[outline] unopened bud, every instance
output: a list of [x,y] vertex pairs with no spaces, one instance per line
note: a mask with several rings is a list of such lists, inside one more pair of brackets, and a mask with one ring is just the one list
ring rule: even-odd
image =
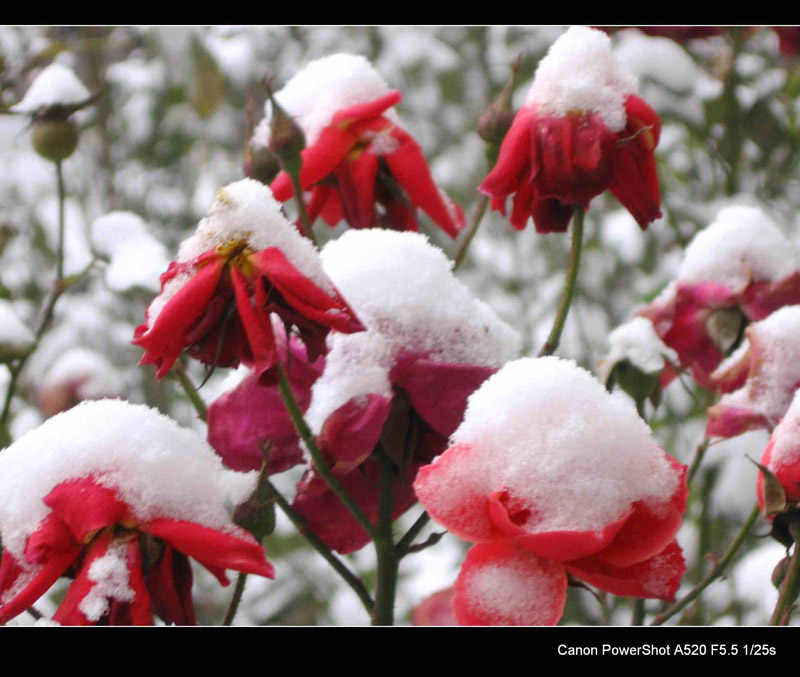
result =
[[261,147],[254,149],[249,145],[245,151],[243,170],[245,176],[256,180],[268,185],[273,180],[280,170],[280,163],[275,155],[269,149]]
[[70,157],[78,145],[79,133],[75,123],[69,119],[42,119],[34,122],[32,136],[33,147],[39,155],[48,160],[58,162]]
[[271,107],[269,149],[278,159],[282,167],[290,174],[298,174],[301,166],[301,153],[305,147],[305,136],[302,130],[293,119],[280,105],[274,97],[268,82],[266,84]]
[[[490,147],[495,155],[513,122],[514,114],[511,105],[511,100],[521,60],[519,57],[512,65],[512,76],[496,99],[480,117],[477,127],[478,134]],[[493,152],[487,148],[487,153]]]
[[[773,571],[771,579],[773,585],[776,589],[780,590],[789,572],[791,564],[791,557],[786,557],[779,561]],[[800,577],[796,578],[791,590],[788,593],[790,602],[795,602],[800,594]]]
[[765,466],[761,464],[757,464],[761,472],[762,489],[764,500],[764,504],[763,509],[765,516],[769,517],[783,513],[787,510],[788,505],[785,490],[776,476]]
[[233,513],[233,519],[236,524],[249,532],[260,542],[273,533],[275,526],[275,512],[273,502],[260,503],[252,498],[236,507]]

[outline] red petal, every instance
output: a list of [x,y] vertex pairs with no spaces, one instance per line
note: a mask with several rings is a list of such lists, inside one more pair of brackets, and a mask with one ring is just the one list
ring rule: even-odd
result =
[[[516,115],[512,124],[501,145],[497,161],[494,167],[481,184],[479,188],[481,192],[494,198],[504,198],[515,191],[520,177],[528,175],[527,167],[530,159],[531,147],[531,137],[534,114],[530,107],[523,107]],[[492,209],[499,209],[499,204],[493,200]]]
[[363,330],[363,326],[357,319],[354,312],[337,292],[327,293],[292,265],[283,252],[276,247],[271,247],[255,253],[249,257],[263,276],[274,286],[289,305],[304,316],[324,326],[333,328],[343,333],[351,333]]
[[412,611],[412,625],[417,626],[452,626],[456,625],[455,613],[453,606],[453,600],[455,593],[455,588],[451,587],[435,593],[424,600]]
[[99,484],[92,477],[65,481],[58,485],[43,499],[44,503],[52,509],[54,515],[69,527],[75,540],[84,544],[88,537],[98,530],[124,521],[131,516],[128,506],[116,498],[115,491]]
[[687,468],[665,453],[664,455],[678,479],[678,485],[668,504],[652,508],[642,502],[637,503],[632,514],[612,543],[600,553],[595,554],[596,559],[618,567],[626,567],[645,560],[661,552],[674,538],[681,525],[686,508],[688,489],[686,478]]
[[435,183],[421,149],[414,139],[399,127],[394,127],[391,134],[399,143],[399,147],[393,152],[385,154],[383,157],[390,169],[393,177],[406,192],[413,203],[418,206],[429,215],[431,219],[449,235],[455,238],[464,224],[463,213],[459,213],[454,207],[450,209]]
[[161,379],[167,374],[186,345],[186,335],[200,318],[215,294],[225,262],[222,258],[216,256],[209,259],[195,274],[166,304],[151,327],[139,335],[132,343],[146,350],[139,364],[157,364],[157,378]]
[[221,532],[199,524],[183,520],[155,519],[140,528],[167,542],[180,552],[194,559],[210,570],[229,569],[274,579],[274,569],[266,559],[263,549],[251,535],[240,530],[234,534]]
[[566,600],[567,578],[563,565],[538,557],[509,540],[476,545],[470,549],[460,571],[455,587],[454,609],[456,619],[460,625],[506,626],[555,625],[562,616]]
[[150,568],[146,580],[146,585],[152,599],[153,606],[160,617],[167,623],[181,626],[188,625],[197,625],[191,595],[191,590],[193,577],[191,567],[186,557],[182,554],[165,545],[163,554],[159,562]]
[[369,102],[354,105],[337,112],[333,119],[333,124],[338,126],[345,125],[358,121],[380,116],[388,109],[400,102],[402,98],[402,94],[398,90],[394,90],[376,99]]
[[394,369],[391,376],[392,383],[397,387],[403,388],[409,394],[413,408],[422,418],[442,436],[449,437],[462,422],[467,398],[487,379],[497,370],[489,368],[463,364],[449,364],[426,359],[412,359],[406,364]]
[[339,195],[346,219],[353,228],[369,228],[374,226],[376,213],[375,206],[376,197],[375,190],[375,184],[378,172],[378,156],[367,150],[352,160],[345,160],[338,167],[335,173],[337,180]]
[[[71,566],[81,553],[82,547],[76,544],[73,549],[53,552],[49,558],[37,572],[14,597],[0,608],[0,624],[4,624],[29,608],[42,596],[47,592],[50,588],[65,572]],[[17,580],[21,570],[17,569],[14,581]],[[4,554],[4,564],[7,572],[11,565],[5,565],[5,552]]]
[[593,586],[616,595],[673,601],[687,567],[681,549],[674,540],[661,552],[646,560],[627,567],[616,567],[604,562],[598,562],[594,557],[567,563],[566,568],[569,573]]
[[263,311],[255,307],[251,299],[249,284],[242,273],[235,267],[231,267],[231,276],[235,292],[237,309],[246,333],[255,369],[259,376],[273,367],[277,362],[278,356],[269,313]]
[[[435,462],[420,469],[414,484],[414,489],[419,500],[433,519],[459,538],[473,542],[482,542],[505,537],[504,533],[491,521],[486,495],[475,489],[468,483],[462,481],[460,470],[468,464],[473,451],[472,446],[461,444],[452,447],[444,452]],[[459,500],[454,500],[452,496],[457,496]]]
[[[370,543],[370,537],[335,495],[328,488],[324,480],[310,473],[299,484],[292,506],[305,520],[311,530],[329,547],[343,555],[356,551]],[[368,460],[352,472],[339,479],[345,489],[355,500],[369,519],[375,523],[378,516],[379,500],[377,464]],[[393,488],[393,516],[395,520],[416,503],[411,483],[416,466],[406,469],[406,478],[395,482]]]

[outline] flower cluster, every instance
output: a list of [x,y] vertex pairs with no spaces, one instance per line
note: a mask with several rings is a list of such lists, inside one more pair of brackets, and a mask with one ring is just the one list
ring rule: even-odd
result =
[[647,427],[623,396],[609,394],[592,376],[572,363],[549,357],[510,362],[470,397],[464,420],[452,437],[453,445],[432,464],[421,469],[414,486],[417,496],[432,518],[457,536],[473,543],[455,585],[454,609],[458,623],[472,625],[554,625],[563,614],[569,575],[616,595],[672,600],[686,566],[675,537],[687,505],[686,469],[660,450]]
[[[378,507],[376,448],[389,455],[398,472],[394,510],[397,517],[415,503],[411,484],[420,465],[428,463],[445,449],[448,438],[460,423],[468,396],[505,361],[514,357],[519,347],[517,334],[455,279],[444,253],[430,244],[423,235],[376,230],[351,231],[326,246],[321,254],[323,269],[365,323],[366,331],[356,334],[330,333],[328,355],[312,363],[295,343],[291,348],[289,379],[329,465],[369,517],[376,518]],[[213,403],[209,412],[209,440],[232,469],[255,469],[262,465],[261,442],[271,440],[270,472],[279,472],[303,460],[298,442],[280,402],[276,387],[264,388],[250,375],[236,388]],[[313,470],[309,471],[299,486],[293,506],[326,544],[342,553],[357,550],[370,541],[367,534]]]

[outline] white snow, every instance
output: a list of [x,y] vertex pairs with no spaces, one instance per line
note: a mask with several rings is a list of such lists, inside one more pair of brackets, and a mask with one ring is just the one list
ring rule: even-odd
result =
[[698,67],[687,51],[677,43],[669,38],[646,35],[640,31],[634,29],[621,31],[617,35],[618,42],[615,51],[618,62],[629,71],[639,78],[652,79],[676,93],[687,93],[692,91],[698,79]]
[[115,489],[119,498],[128,504],[141,520],[162,517],[192,521],[218,530],[231,531],[235,529],[228,514],[227,505],[241,503],[253,489],[257,473],[239,473],[225,469],[220,459],[198,433],[181,427],[171,419],[150,408],[117,400],[99,400],[80,404],[68,411],[51,418],[0,453],[0,534],[4,546],[22,564],[25,542],[50,511],[42,499],[56,486],[67,480],[92,476],[103,485]]
[[32,346],[36,340],[34,335],[30,328],[27,327],[17,315],[11,302],[6,300],[0,299],[0,354],[7,351],[16,353]]
[[43,380],[41,388],[45,390],[52,387],[66,386],[75,388],[77,397],[81,400],[115,396],[122,393],[123,383],[122,377],[112,365],[98,352],[82,347],[76,347],[65,352],[52,364]]
[[633,365],[646,374],[652,374],[659,373],[666,365],[665,358],[675,365],[679,361],[677,353],[672,349],[666,346],[656,333],[652,324],[648,319],[637,317],[615,329],[609,335],[610,350],[602,362],[602,370],[607,376],[613,366],[626,359]]
[[111,290],[122,292],[139,287],[158,293],[160,286],[160,276],[170,263],[166,247],[158,241],[150,234],[144,221],[135,213],[123,211],[112,211],[94,221],[91,230],[92,241],[96,250],[110,259],[105,272],[106,282]]
[[[292,265],[324,291],[332,293],[333,287],[323,271],[318,251],[311,242],[306,238],[286,219],[268,187],[253,179],[244,179],[220,189],[207,217],[199,222],[196,232],[181,244],[177,258],[179,262],[190,263],[203,254],[216,248],[238,242],[245,242],[250,250],[257,251],[273,247],[280,249]],[[178,275],[166,284],[161,294],[152,303],[148,312],[148,322],[151,327],[164,306],[193,275],[189,272]]]
[[89,98],[90,92],[70,69],[59,63],[52,63],[39,73],[20,102],[10,108],[13,112],[33,114],[43,108],[55,105],[67,105],[79,103]]
[[562,565],[539,558],[521,549],[513,556],[500,561],[484,563],[463,573],[463,598],[474,611],[486,614],[496,619],[502,619],[502,625],[539,625],[552,621],[554,608],[563,596],[563,581],[565,574]]
[[735,358],[751,362],[748,380],[741,389],[723,396],[718,405],[722,407],[745,407],[763,415],[775,425],[786,412],[800,383],[800,306],[796,305],[779,309],[766,318],[749,326],[746,331],[749,338],[749,346],[757,342],[761,349],[761,358],[754,368],[751,359],[752,354],[747,348],[741,349],[719,367],[715,374],[730,366]]
[[611,132],[620,132],[626,127],[626,116],[624,104],[628,96],[637,92],[636,78],[622,69],[612,53],[610,38],[602,31],[582,26],[573,26],[559,37],[539,64],[534,79],[527,96],[526,105],[533,106],[544,113],[562,117],[572,112],[598,114]]
[[127,551],[127,544],[114,540],[105,555],[94,560],[91,564],[87,574],[90,581],[94,584],[88,594],[80,601],[79,608],[89,621],[96,622],[103,616],[109,612],[111,600],[122,602],[132,602],[136,594],[129,584],[130,575],[126,559]]
[[314,385],[312,400],[307,416],[312,429],[318,432],[328,415],[351,398],[372,393],[386,395],[391,393],[389,373],[395,358],[402,351],[421,354],[440,362],[498,367],[518,354],[520,342],[517,333],[497,316],[489,306],[478,300],[453,274],[451,261],[422,234],[375,229],[347,231],[338,239],[327,244],[321,254],[324,269],[367,328],[366,332],[347,335],[332,333],[328,338],[330,348],[324,373]]
[[743,288],[750,280],[775,281],[798,271],[798,259],[791,243],[772,220],[760,208],[748,206],[732,206],[721,210],[714,221],[704,229],[697,233],[687,248],[678,276],[680,281],[689,283],[712,282],[736,289]]
[[532,511],[527,522],[519,526],[531,533],[565,530],[597,530],[624,517],[636,501],[643,501],[656,511],[665,505],[678,486],[679,481],[645,422],[638,417],[630,400],[620,392],[610,394],[594,377],[571,361],[548,357],[536,359],[526,358],[509,363],[482,385],[469,399],[464,421],[453,435],[452,444],[467,445],[473,448],[439,477],[440,487],[432,483],[426,490],[426,507],[447,523],[449,516],[455,519],[469,498],[506,490],[519,509]]
[[[311,62],[295,75],[275,96],[279,104],[297,123],[305,134],[307,146],[315,143],[323,129],[330,125],[336,113],[351,106],[376,100],[392,91],[388,84],[364,56],[341,53],[325,57]],[[259,126],[256,135],[257,143],[267,146],[269,125],[272,113],[271,103],[267,101],[265,121]]]

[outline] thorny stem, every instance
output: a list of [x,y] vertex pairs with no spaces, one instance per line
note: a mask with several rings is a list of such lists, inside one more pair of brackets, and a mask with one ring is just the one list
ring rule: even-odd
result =
[[[58,231],[56,249],[56,278],[43,306],[38,325],[34,333],[35,341],[29,352],[18,359],[15,364],[9,364],[10,378],[0,416],[0,445],[4,446],[11,441],[8,429],[8,421],[11,405],[16,388],[19,375],[26,361],[35,350],[48,327],[52,319],[57,301],[66,289],[64,276],[65,206],[66,195],[61,162],[55,162],[58,191]],[[83,272],[88,272],[94,262]],[[77,277],[82,277],[83,273]]]
[[758,504],[756,505],[738,534],[723,556],[708,573],[686,596],[655,618],[649,625],[654,626],[662,625],[667,620],[677,614],[702,593],[709,585],[720,577],[746,539],[747,536],[758,517],[760,512]]
[[572,241],[565,283],[552,328],[546,342],[539,353],[538,357],[553,355],[558,346],[575,291],[582,250],[584,223],[584,212],[580,207],[576,207],[576,211],[572,223]]
[[798,547],[798,541],[800,541],[800,522],[796,517],[791,519],[789,526],[790,532],[794,540],[794,549],[790,561],[789,568],[780,587],[780,592],[778,600],[770,621],[770,626],[781,626],[788,625],[792,610],[792,594],[795,588],[799,569],[800,571],[800,550]]
[[379,513],[377,525],[377,534],[374,539],[377,558],[377,579],[374,608],[372,618],[372,625],[389,626],[394,624],[394,610],[399,560],[393,538],[393,486],[395,473],[391,460],[379,449],[376,455],[380,464],[379,477]]
[[294,509],[286,499],[268,479],[267,485],[278,506],[312,547],[325,559],[357,595],[368,613],[372,612],[374,603],[362,580],[351,571],[316,535],[310,528],[303,517],[298,513]]
[[239,573],[237,577],[234,593],[223,622],[223,626],[231,626],[239,607],[244,591],[248,575],[247,573]]
[[457,270],[461,265],[466,257],[467,252],[485,214],[489,203],[489,199],[487,195],[482,195],[477,203],[475,211],[456,254],[454,261],[454,270]]
[[430,519],[428,512],[422,513],[397,544],[396,549],[398,558],[401,558],[408,554],[413,545],[413,541],[422,530],[426,526]]
[[378,531],[356,502],[345,489],[330,469],[319,448],[305,420],[301,409],[293,393],[282,364],[278,363],[277,367],[279,375],[279,389],[288,413],[298,434],[311,454],[315,469],[324,480],[332,491],[370,536],[373,541],[377,540]]
[[173,367],[172,372],[176,380],[178,381],[195,410],[201,420],[207,421],[207,406],[199,394],[193,382],[186,372],[185,365],[178,360]]

